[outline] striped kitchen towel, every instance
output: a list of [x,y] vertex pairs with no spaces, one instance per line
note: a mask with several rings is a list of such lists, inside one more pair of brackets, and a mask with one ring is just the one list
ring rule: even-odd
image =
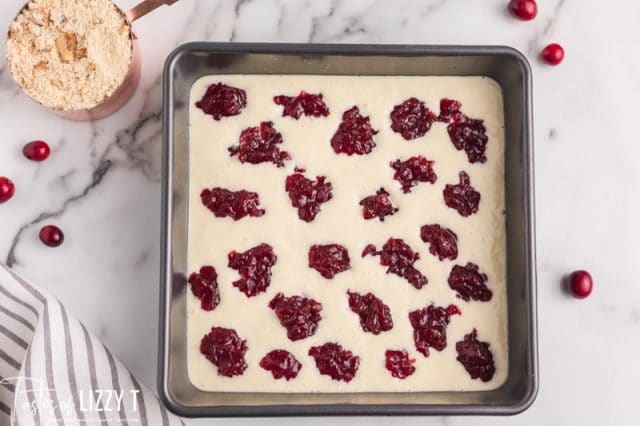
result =
[[34,287],[0,263],[0,425],[124,425],[180,425],[182,421],[167,411],[150,390],[145,387],[113,356],[111,352],[78,321],[69,315],[64,306],[55,298]]

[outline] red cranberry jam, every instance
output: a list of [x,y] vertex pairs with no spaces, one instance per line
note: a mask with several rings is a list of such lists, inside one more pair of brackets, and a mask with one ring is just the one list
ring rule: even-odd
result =
[[420,182],[428,182],[432,184],[436,182],[437,176],[433,169],[433,161],[428,160],[422,156],[415,156],[403,161],[397,160],[389,164],[395,171],[393,178],[401,183],[401,185],[403,192],[407,193],[411,192],[411,188],[415,186]]
[[15,192],[15,186],[12,180],[4,176],[0,176],[0,203],[3,203],[7,201],[12,198]]
[[392,123],[391,127],[394,132],[401,134],[404,139],[409,140],[415,139],[424,136],[431,127],[437,116],[426,107],[424,102],[412,97],[406,100],[401,104],[394,107],[390,115]]
[[439,260],[447,259],[451,260],[455,260],[458,254],[457,239],[457,235],[452,231],[437,224],[436,224],[422,226],[420,232],[421,238],[424,242],[429,244],[429,250],[432,255],[438,256]]
[[480,273],[478,265],[468,262],[466,266],[454,265],[448,278],[448,283],[451,289],[456,291],[458,297],[466,301],[472,300],[481,301],[489,301],[492,297],[492,291],[486,285],[487,277],[485,273]]
[[188,282],[191,286],[192,293],[201,301],[201,308],[206,311],[213,311],[220,302],[220,295],[217,280],[218,275],[214,267],[207,265],[200,268],[199,272],[195,272],[190,275]]
[[23,150],[23,155],[28,159],[33,161],[40,162],[45,160],[49,157],[50,153],[50,149],[49,145],[45,142],[40,140],[36,140],[28,143],[24,145]]
[[351,351],[343,349],[342,346],[336,343],[326,343],[320,346],[314,346],[309,349],[308,354],[314,358],[317,367],[321,374],[330,376],[332,379],[347,382],[351,381],[354,377],[358,369],[360,360],[358,356],[353,355]]
[[385,216],[389,216],[395,214],[398,210],[392,203],[388,193],[384,188],[380,188],[375,194],[367,197],[360,201],[360,205],[363,206],[363,215],[364,219],[368,220],[378,217],[380,221],[384,221]]
[[246,128],[241,132],[238,145],[230,147],[229,151],[232,156],[238,155],[238,158],[241,163],[261,164],[260,163],[270,162],[279,167],[283,166],[285,161],[291,158],[287,151],[281,151],[278,145],[282,144],[283,140],[281,135],[273,126],[273,122],[261,122],[259,126]]
[[198,108],[202,109],[204,113],[212,116],[215,120],[219,120],[224,117],[239,115],[241,111],[246,105],[246,92],[241,89],[225,85],[219,82],[209,86],[203,98],[195,104]]
[[332,184],[326,181],[326,176],[317,176],[314,182],[303,175],[303,169],[296,169],[294,174],[287,176],[285,184],[285,190],[288,194],[291,201],[292,206],[298,209],[298,217],[305,222],[309,222],[313,221],[320,210],[321,204],[328,202],[332,197]]
[[275,104],[284,106],[282,116],[289,116],[298,119],[301,115],[316,117],[325,117],[329,115],[329,110],[323,100],[323,94],[311,94],[304,91],[301,91],[298,96],[293,97],[282,95],[273,97],[273,100]]
[[273,309],[282,326],[286,328],[288,338],[293,341],[299,340],[313,335],[316,331],[321,318],[322,305],[314,299],[298,296],[285,297],[282,293],[278,293],[269,304],[269,308]]
[[271,278],[271,268],[276,262],[277,258],[270,245],[263,243],[242,253],[240,253],[234,250],[228,254],[228,265],[230,268],[238,271],[241,278],[233,282],[233,286],[236,287],[248,297],[254,296],[265,291],[270,284]]
[[314,245],[309,249],[308,256],[308,263],[310,267],[318,271],[324,278],[333,279],[335,275],[351,268],[350,263],[350,258],[347,250],[344,246],[337,244],[329,244],[325,245]]
[[259,365],[264,369],[271,372],[274,379],[279,379],[284,377],[287,381],[296,378],[302,366],[300,362],[295,357],[293,354],[285,350],[273,350],[267,354],[260,360]]
[[385,366],[388,371],[390,371],[392,376],[400,379],[404,379],[414,373],[416,369],[414,364],[416,360],[411,358],[406,350],[387,350],[385,353]]
[[412,265],[420,258],[418,253],[413,251],[402,239],[390,238],[384,245],[381,251],[377,251],[374,245],[367,245],[362,253],[362,257],[369,255],[381,255],[380,264],[388,267],[387,273],[392,273],[404,278],[418,290],[428,283],[427,278]]
[[438,351],[442,351],[447,346],[446,330],[452,315],[460,314],[459,309],[454,305],[449,305],[447,308],[436,306],[432,304],[425,308],[416,310],[409,313],[409,319],[414,330],[414,341],[417,350],[422,353],[425,357],[429,357],[429,347]]
[[362,329],[366,332],[370,332],[376,335],[383,331],[387,331],[393,329],[393,323],[391,315],[390,308],[379,299],[371,293],[364,294],[364,296],[356,292],[347,291],[348,299],[350,309],[359,316]]
[[39,237],[42,242],[49,247],[57,247],[61,245],[64,241],[64,234],[62,230],[58,227],[54,225],[47,225],[42,227],[39,233]]
[[495,367],[491,350],[488,343],[477,340],[477,332],[474,328],[471,333],[465,335],[463,340],[456,343],[456,350],[458,354],[456,359],[462,364],[472,379],[480,378],[483,382],[487,382],[491,380],[495,372]]
[[244,190],[234,191],[218,187],[202,190],[200,196],[202,203],[217,217],[230,217],[236,221],[248,216],[257,217],[264,215],[265,210],[260,208],[260,199],[257,193]]
[[245,360],[245,354],[248,348],[245,340],[243,340],[237,335],[236,330],[219,327],[212,327],[210,332],[201,339],[200,350],[203,355],[218,368],[218,374],[222,376],[232,377],[242,374],[247,367]]
[[456,210],[461,216],[466,217],[477,212],[479,208],[479,204],[481,197],[480,193],[471,186],[470,179],[467,173],[462,170],[459,174],[459,184],[446,184],[443,193],[444,200],[447,206]]
[[361,115],[357,106],[355,106],[343,113],[343,119],[338,129],[331,139],[331,145],[336,153],[343,153],[349,155],[355,154],[360,155],[369,154],[376,145],[373,138],[378,132],[371,127],[369,116],[365,117]]
[[459,114],[447,128],[450,139],[452,143],[457,150],[464,150],[470,163],[484,163],[487,159],[485,154],[488,141],[486,133],[486,129],[483,124],[483,120],[470,118]]
[[440,100],[440,111],[439,115],[437,119],[441,122],[450,123],[458,119],[461,114],[460,110],[461,104],[459,101],[451,99],[444,98]]

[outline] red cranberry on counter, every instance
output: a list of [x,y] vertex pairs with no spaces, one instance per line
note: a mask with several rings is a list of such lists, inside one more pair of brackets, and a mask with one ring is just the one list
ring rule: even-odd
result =
[[537,5],[535,0],[511,0],[508,5],[508,10],[510,14],[518,19],[525,21],[531,20],[535,18],[537,14]]
[[61,229],[54,225],[47,225],[42,227],[39,233],[39,237],[42,242],[46,245],[50,247],[57,247],[61,245],[64,241],[64,234]]
[[564,57],[564,50],[561,45],[556,43],[552,43],[543,48],[541,53],[541,57],[547,64],[552,65],[558,65],[563,61]]
[[586,271],[582,270],[578,270],[571,273],[569,281],[570,286],[570,290],[573,296],[577,298],[584,298],[588,297],[591,293],[593,289],[593,281],[591,275]]
[[24,145],[23,150],[23,155],[28,159],[33,161],[40,162],[45,160],[49,157],[50,153],[50,148],[47,143],[41,140],[36,140],[28,143]]
[[13,182],[8,178],[0,175],[0,203],[3,203],[7,201],[12,198],[15,192],[15,186]]

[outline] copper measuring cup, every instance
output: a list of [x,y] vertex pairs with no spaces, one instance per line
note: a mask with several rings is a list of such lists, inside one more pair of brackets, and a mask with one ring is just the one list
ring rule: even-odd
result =
[[84,121],[95,120],[109,116],[125,105],[133,95],[139,83],[141,74],[141,58],[136,36],[133,30],[133,22],[151,12],[162,5],[171,5],[178,0],[144,0],[126,12],[116,6],[121,12],[129,26],[132,45],[132,55],[127,74],[121,84],[110,96],[94,107],[86,110],[52,110],[58,115],[69,120],[80,121]]

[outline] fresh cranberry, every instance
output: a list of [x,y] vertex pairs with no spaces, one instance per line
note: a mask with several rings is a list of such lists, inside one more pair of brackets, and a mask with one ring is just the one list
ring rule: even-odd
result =
[[456,359],[461,363],[470,375],[472,379],[480,378],[483,382],[487,382],[491,380],[495,372],[495,367],[491,350],[488,343],[477,340],[477,332],[475,327],[472,332],[464,336],[464,340],[460,341],[456,343],[456,350],[458,354]]
[[466,266],[454,265],[448,278],[448,283],[451,289],[456,291],[458,297],[466,301],[472,299],[478,301],[489,301],[492,297],[492,291],[486,285],[487,277],[485,273],[480,273],[478,265],[468,262]]
[[309,349],[308,354],[314,358],[317,367],[321,374],[328,375],[335,380],[341,380],[345,382],[351,381],[354,377],[358,369],[360,360],[358,356],[353,355],[351,351],[343,349],[342,346],[336,343],[326,343],[320,346],[314,346]]
[[245,340],[243,340],[237,335],[236,330],[219,327],[212,327],[210,332],[201,339],[200,350],[203,355],[218,368],[218,374],[222,376],[232,377],[237,375],[241,375],[247,367],[244,356],[248,348]]
[[240,275],[240,279],[233,282],[233,286],[244,292],[247,297],[251,297],[256,295],[265,291],[270,284],[271,280],[271,267],[276,263],[277,259],[272,247],[267,244],[263,243],[242,253],[233,251],[228,254],[228,266],[233,269],[238,271]]
[[200,268],[199,272],[195,272],[190,275],[188,282],[191,286],[192,293],[199,299],[201,300],[201,308],[206,311],[213,311],[220,302],[220,294],[217,281],[217,272],[213,266],[205,265]]
[[271,372],[274,379],[279,379],[283,377],[288,381],[297,377],[298,373],[302,367],[301,363],[297,360],[293,354],[285,350],[273,350],[263,357],[260,361],[259,365],[264,369]]
[[298,169],[291,175],[287,176],[285,183],[285,190],[288,194],[291,201],[292,206],[298,209],[298,217],[305,222],[309,222],[313,221],[320,210],[320,205],[329,201],[332,197],[332,184],[326,181],[326,176],[316,176],[315,182],[307,178],[299,171],[304,169]]
[[591,275],[586,271],[582,270],[578,270],[573,272],[570,276],[570,288],[573,295],[577,298],[584,298],[588,297],[591,293],[593,288],[593,281]]
[[474,163],[478,162],[483,163],[487,160],[485,153],[488,140],[486,133],[486,129],[483,124],[483,120],[477,119],[473,119],[463,115],[458,115],[453,122],[448,125],[447,129],[451,142],[457,150],[464,150],[470,163]]
[[464,217],[467,217],[477,212],[478,210],[481,197],[480,193],[473,188],[470,183],[470,179],[467,173],[462,170],[459,174],[459,184],[446,184],[443,193],[445,204],[449,207],[457,210],[460,215]]
[[278,293],[271,301],[268,306],[273,309],[282,326],[286,328],[288,338],[293,341],[299,340],[314,335],[321,317],[322,305],[314,299],[298,296],[285,297],[282,293]]
[[389,193],[384,188],[380,188],[376,193],[376,195],[369,196],[360,201],[360,205],[363,206],[363,217],[367,220],[378,217],[380,221],[384,221],[385,216],[394,215],[399,209],[394,207],[389,197]]
[[246,92],[239,88],[228,86],[219,82],[208,87],[205,94],[201,100],[196,103],[196,107],[202,109],[205,114],[209,114],[217,121],[224,117],[239,115],[241,111],[246,105]]
[[12,198],[15,192],[15,186],[13,182],[8,178],[0,175],[0,203],[3,203],[7,201]]
[[439,260],[447,259],[454,260],[458,257],[457,239],[457,235],[451,230],[436,224],[422,226],[420,232],[421,238],[424,242],[429,244],[429,250],[432,255],[438,256]]
[[375,246],[371,245],[367,245],[362,253],[362,257],[369,255],[381,255],[380,264],[384,266],[388,266],[387,273],[392,273],[404,278],[418,290],[428,283],[427,278],[412,265],[420,258],[418,253],[413,251],[402,239],[389,238],[380,251],[376,250]]
[[401,104],[394,107],[390,115],[392,123],[391,127],[394,132],[401,134],[404,139],[409,140],[415,139],[424,136],[431,127],[437,116],[426,107],[424,102],[412,97],[406,100]]
[[392,376],[400,379],[404,379],[414,373],[416,369],[414,364],[416,360],[411,358],[406,350],[386,350],[385,355],[385,368],[390,371]]
[[64,241],[64,234],[61,229],[54,225],[47,225],[42,227],[39,233],[39,237],[42,242],[46,245],[50,247],[57,247],[61,245]]
[[541,55],[542,59],[547,63],[551,65],[558,65],[563,61],[564,57],[564,50],[560,44],[554,43],[549,44],[542,50]]
[[314,245],[310,247],[308,254],[308,263],[310,267],[318,271],[324,278],[331,279],[337,274],[351,268],[350,263],[350,258],[347,250],[344,246],[337,244],[329,244],[325,245]]
[[284,160],[289,160],[291,157],[287,151],[280,151],[279,144],[282,144],[283,140],[281,135],[273,126],[273,122],[261,122],[259,126],[246,128],[241,132],[238,145],[233,146],[228,149],[231,156],[238,155],[238,158],[241,163],[261,164],[259,163],[270,162],[281,168],[284,164]]
[[537,14],[537,3],[533,0],[511,0],[508,5],[508,9],[511,14],[515,17],[521,20],[526,21],[531,20],[535,18]]
[[24,145],[23,150],[23,154],[27,159],[38,162],[43,161],[49,157],[50,153],[50,149],[47,143],[41,140],[37,140],[28,143]]
[[395,171],[393,178],[401,183],[403,192],[407,193],[411,192],[411,188],[415,186],[420,182],[428,182],[432,184],[436,182],[437,176],[433,169],[433,161],[428,160],[422,156],[414,156],[404,161],[397,160],[389,164]]
[[265,214],[265,210],[260,208],[260,199],[257,193],[244,190],[234,191],[218,187],[202,190],[200,196],[202,203],[217,217],[230,217],[236,221],[248,216],[259,217]]
[[440,112],[438,117],[438,121],[442,122],[449,123],[458,118],[461,114],[460,110],[461,104],[459,101],[451,99],[444,98],[440,100]]
[[438,351],[442,351],[447,346],[446,330],[452,315],[460,314],[459,309],[454,305],[449,305],[447,308],[436,306],[432,304],[424,308],[413,311],[409,313],[409,319],[414,330],[413,335],[416,349],[426,357],[429,357],[429,347]]
[[390,308],[372,293],[368,293],[363,296],[356,292],[347,291],[348,299],[350,309],[359,316],[362,329],[366,332],[370,332],[377,336],[382,331],[387,331],[393,329],[393,323],[391,315]]
[[365,117],[361,115],[357,106],[355,106],[343,113],[342,121],[338,129],[331,139],[331,145],[336,153],[344,153],[350,156],[354,154],[361,155],[370,153],[376,145],[373,138],[378,132],[371,127],[369,116]]
[[298,96],[293,97],[281,95],[273,98],[275,104],[284,106],[282,116],[289,116],[298,119],[301,115],[317,117],[325,116],[323,117],[329,116],[329,110],[323,100],[323,94],[311,94],[304,91],[301,91]]

